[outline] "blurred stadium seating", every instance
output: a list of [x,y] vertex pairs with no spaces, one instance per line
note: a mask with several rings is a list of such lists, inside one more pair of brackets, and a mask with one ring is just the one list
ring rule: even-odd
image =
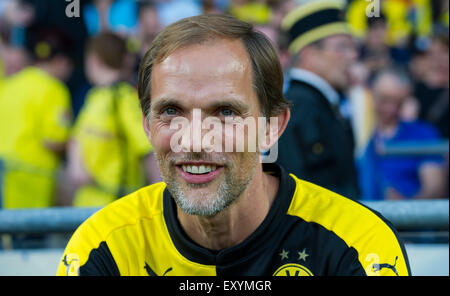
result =
[[[89,38],[103,31],[113,31],[127,39],[127,47],[130,57],[123,72],[130,83],[135,84],[138,64],[151,41],[161,28],[180,18],[204,12],[230,13],[242,19],[253,23],[270,37],[279,51],[282,65],[285,70],[290,66],[286,38],[280,30],[281,19],[295,5],[309,0],[239,0],[102,0],[82,1],[81,18],[70,19],[65,12],[68,1],[40,0],[0,0],[0,100],[2,87],[8,83],[7,79],[33,63],[26,42],[31,25],[50,25],[67,29],[75,41],[74,68],[72,76],[64,82],[70,91],[73,114],[75,119],[83,106],[86,95],[91,86],[85,76],[83,59],[85,43]],[[430,71],[442,69],[429,55],[448,58],[449,1],[436,0],[383,0],[382,17],[378,19],[368,19],[365,14],[369,0],[348,0],[348,18],[361,49],[359,86],[365,91],[369,88],[372,71],[396,63],[408,69],[417,89],[414,94],[418,100],[412,102],[406,116],[408,120],[429,119],[420,112],[420,104],[427,105],[420,97],[435,96],[437,100],[447,103],[443,108],[435,107],[430,122],[439,127],[443,136],[441,141],[399,143],[382,147],[383,156],[402,155],[443,155],[447,160],[446,172],[448,176],[448,77],[433,77],[429,78],[440,86],[426,86],[424,80]],[[2,141],[0,137],[0,275],[54,275],[64,247],[76,227],[99,208],[72,208],[70,188],[58,188],[55,204],[51,208],[29,209],[2,209],[2,171]],[[447,197],[431,200],[362,202],[381,213],[392,222],[405,242],[413,275],[449,275],[449,204],[447,187]],[[374,119],[366,112],[357,123],[362,125],[354,131],[362,135],[358,140],[360,144],[369,138]],[[63,156],[60,171],[50,172],[60,185],[68,185],[63,171],[66,160]],[[447,48],[433,47],[431,43],[434,35],[446,35]],[[104,19],[107,10],[111,12],[109,19]],[[386,35],[377,39],[379,32]],[[32,47],[31,52],[36,54]]]

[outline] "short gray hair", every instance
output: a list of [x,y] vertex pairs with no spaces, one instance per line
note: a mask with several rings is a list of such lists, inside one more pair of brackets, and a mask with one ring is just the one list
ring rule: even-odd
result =
[[183,19],[167,27],[155,38],[140,64],[138,78],[138,93],[143,115],[148,116],[151,98],[151,77],[153,66],[166,58],[176,50],[185,46],[200,43],[218,38],[241,40],[249,55],[252,71],[253,87],[258,97],[262,113],[267,117],[275,116],[280,114],[291,105],[283,96],[283,73],[277,53],[270,41],[264,34],[255,30],[253,25],[239,20],[229,15],[213,14],[209,15],[201,15]]
[[382,77],[386,76],[390,76],[394,78],[400,84],[406,88],[407,88],[411,89],[413,85],[413,82],[408,72],[403,68],[396,66],[391,66],[382,69],[376,73],[373,79],[372,84],[372,88],[374,88],[378,83],[381,79]]

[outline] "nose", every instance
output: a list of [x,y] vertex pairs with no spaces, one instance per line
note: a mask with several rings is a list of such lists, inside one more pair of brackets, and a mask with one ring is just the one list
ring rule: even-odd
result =
[[219,119],[212,117],[202,118],[202,114],[201,109],[193,108],[190,118],[190,122],[186,117],[182,119],[183,123],[181,125],[183,130],[182,130],[176,135],[182,138],[172,140],[170,141],[178,145],[176,150],[187,152],[222,152],[222,126]]

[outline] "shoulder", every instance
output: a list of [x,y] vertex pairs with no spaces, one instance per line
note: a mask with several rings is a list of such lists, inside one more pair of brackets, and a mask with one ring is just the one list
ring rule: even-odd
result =
[[110,92],[110,88],[106,87],[92,86],[88,91],[86,95],[86,101],[92,103],[92,101],[98,100],[100,101],[104,101],[104,98],[110,96],[111,90]]
[[116,87],[115,92],[117,92],[116,96],[118,97],[119,101],[124,112],[128,112],[131,110],[135,111],[138,110],[140,111],[138,96],[136,88],[131,85],[130,83],[126,82],[120,82]]
[[98,118],[98,117],[108,113],[109,108],[108,107],[111,101],[112,93],[111,89],[108,87],[102,87],[94,86],[89,89],[86,95],[84,103],[80,111],[80,115],[83,114],[92,114],[93,117],[97,119],[93,121],[98,121]]
[[[7,83],[4,83],[3,89],[7,94],[8,96],[13,94],[17,97],[20,96],[25,99],[25,98],[33,102],[33,106],[37,104],[49,105],[51,106],[64,105],[64,107],[70,104],[70,94],[66,85],[62,82],[43,71],[34,67],[28,67],[8,78]],[[39,92],[35,90],[39,88]],[[48,107],[43,110],[49,109]]]
[[[163,192],[166,186],[164,182],[160,182],[143,188],[108,205],[97,212],[80,225],[71,238],[64,252],[63,258],[65,258],[76,255],[79,267],[85,265],[88,260],[92,261],[92,251],[104,250],[107,245],[110,248],[118,244],[127,244],[133,242],[136,237],[133,237],[139,226],[144,219],[148,224],[155,220],[160,220],[154,218],[163,214]],[[66,264],[63,259],[58,270],[58,274],[64,274]],[[114,255],[114,250],[108,250],[106,253]]]
[[137,93],[137,91],[135,87],[129,83],[125,81],[118,83],[118,86],[117,86],[120,92],[129,93]]
[[137,191],[119,199],[103,208],[94,214],[81,225],[79,229],[81,233],[87,228],[94,227],[100,239],[105,240],[111,233],[120,228],[135,224],[141,219],[150,219],[155,216],[162,214],[163,209],[162,200],[162,195],[166,186],[164,182],[160,182],[143,188]]
[[[407,258],[403,246],[398,239],[396,231],[389,222],[378,213],[361,204],[330,191],[326,189],[305,181],[299,179],[292,175],[296,183],[296,189],[291,203],[287,213],[289,215],[296,216],[307,222],[317,223],[343,240],[347,246],[355,249],[358,254],[358,260],[365,270],[367,274],[377,275],[377,271],[372,268],[373,264],[384,263],[393,263],[398,256],[397,269],[400,274],[409,275],[409,268]],[[383,274],[390,270],[382,270]]]
[[323,97],[323,96],[320,91],[319,91],[315,88],[307,83],[295,80],[291,80],[289,87],[287,90],[285,95],[287,99],[292,100],[296,103],[298,102],[296,101],[314,101],[318,97]]
[[29,90],[36,87],[36,84],[39,84],[39,87],[46,87],[46,84],[42,85],[40,79],[42,75],[38,75],[38,70],[32,67],[27,67],[16,73],[4,79],[3,90],[5,92],[16,93],[20,89],[21,92]]
[[286,99],[292,103],[291,114],[292,112],[291,120],[296,121],[301,120],[302,124],[306,124],[311,123],[310,120],[304,120],[304,117],[313,118],[321,117],[328,118],[329,114],[327,112],[325,117],[324,114],[324,110],[332,111],[326,97],[318,90],[314,87],[304,82],[294,80],[291,83],[285,94]]
[[26,68],[24,75],[24,79],[29,80],[31,85],[34,87],[38,84],[40,88],[46,88],[51,91],[55,94],[59,94],[68,95],[69,91],[67,87],[63,82],[47,73],[44,71],[34,67]]

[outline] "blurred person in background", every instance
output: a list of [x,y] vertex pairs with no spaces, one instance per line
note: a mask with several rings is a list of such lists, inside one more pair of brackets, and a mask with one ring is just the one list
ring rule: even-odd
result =
[[375,128],[375,116],[373,100],[370,88],[368,81],[369,81],[370,71],[363,62],[359,61],[350,67],[350,85],[348,91],[348,97],[352,116],[350,120],[354,137],[355,145],[355,158],[358,159],[364,152]]
[[445,196],[444,188],[445,184],[443,166],[443,158],[436,156],[383,156],[382,152],[385,145],[408,141],[420,142],[433,141],[440,139],[439,131],[431,125],[422,121],[406,122],[401,120],[401,112],[403,103],[410,98],[412,91],[412,85],[408,74],[400,69],[388,68],[379,73],[375,78],[373,86],[373,95],[377,120],[376,129],[361,161],[359,168],[363,199],[368,200],[375,200],[386,199],[390,200],[407,199],[418,199],[441,198]]
[[432,9],[433,15],[433,21],[434,25],[442,26],[447,28],[448,30],[449,24],[449,1],[435,0],[431,0]]
[[384,17],[377,17],[375,18],[368,18],[368,26],[367,33],[360,49],[360,54],[359,58],[369,70],[369,78],[376,72],[392,63],[392,60],[390,52],[390,48],[386,41],[387,36],[386,31],[386,22]]
[[415,61],[418,65],[414,64],[415,68],[411,69],[416,73],[419,72],[415,85],[414,94],[418,101],[419,107],[419,118],[427,121],[436,126],[444,138],[449,138],[449,37],[448,32],[435,35],[431,38],[430,43],[424,54]]
[[137,76],[139,64],[154,38],[162,29],[162,25],[158,13],[156,4],[150,0],[144,0],[139,2],[138,3],[138,21],[136,34],[128,37],[127,44],[128,54],[125,62],[127,70],[126,73],[127,81],[134,85],[137,85]]
[[17,0],[5,0],[0,2],[0,64],[1,72],[0,76],[7,77],[20,71],[30,63],[30,58],[24,44],[24,33],[23,28],[31,23],[34,16],[34,12],[31,7]]
[[385,17],[381,14],[380,17],[372,17],[367,19],[367,25],[368,27],[366,36],[361,44],[359,60],[364,63],[370,72],[369,73],[368,81],[370,82],[377,72],[393,64],[404,65],[408,63],[410,59],[410,53],[407,47],[403,47],[389,44],[387,39],[388,37],[388,29]]
[[[226,12],[243,21],[248,22],[254,25],[256,29],[268,37],[276,49],[279,56],[281,65],[284,72],[290,67],[290,55],[288,49],[288,35],[282,30],[281,25],[284,16],[297,6],[296,0],[286,0],[282,1],[272,0],[231,0],[227,9]],[[289,80],[288,76],[285,73],[284,85],[283,89],[286,90],[288,86]]]
[[125,40],[114,33],[101,33],[88,42],[86,57],[86,75],[94,86],[89,92],[85,103],[75,124],[69,147],[67,173],[71,184],[75,184],[73,200],[73,206],[103,206],[116,199],[143,186],[160,180],[159,173],[152,151],[152,147],[147,140],[142,125],[142,116],[136,91],[129,83],[122,81],[121,73],[126,52]]
[[5,56],[6,58],[5,49],[4,51],[5,46],[2,40],[1,35],[0,36],[0,88],[1,90],[2,83],[5,77]]
[[354,143],[349,116],[348,103],[344,95],[350,84],[350,68],[356,60],[357,55],[356,46],[348,30],[347,24],[342,17],[342,3],[338,1],[314,1],[298,7],[286,16],[283,22],[283,28],[288,31],[290,38],[289,50],[294,57],[293,67],[289,72],[291,83],[285,94],[286,98],[293,103],[291,121],[279,141],[278,163],[297,176],[301,178],[353,199],[358,198],[359,193],[356,170],[354,160]]
[[[286,34],[279,28],[275,26],[271,23],[263,25],[255,25],[255,29],[267,36],[277,51],[277,53],[279,56],[281,65],[283,70],[287,70],[290,65],[290,55],[288,49],[288,43]],[[288,84],[288,79],[285,79],[285,84]]]
[[83,11],[84,16],[89,35],[93,36],[106,31],[112,31],[124,36],[134,34],[137,28],[138,10],[138,3],[134,0],[94,0],[84,6]]
[[165,27],[183,18],[202,14],[204,12],[204,8],[201,0],[154,0],[156,6],[160,21],[163,27]]
[[4,78],[8,77],[18,72],[30,64],[30,58],[28,53],[24,47],[18,46],[13,46],[7,43],[2,43],[0,38],[0,62],[2,69]]
[[229,5],[229,0],[202,0],[203,8],[203,13],[206,14],[219,14],[225,12],[227,8]]
[[145,53],[149,48],[151,43],[156,36],[162,29],[162,25],[160,21],[156,6],[153,2],[150,1],[140,2],[139,11],[139,27],[137,35],[140,43],[140,57],[143,57]]
[[55,205],[55,175],[65,150],[65,146],[69,131],[71,119],[70,93],[63,82],[70,76],[73,66],[71,56],[71,39],[58,29],[45,27],[33,27],[30,31],[27,46],[31,51],[34,61],[33,66],[27,67],[7,79],[1,89],[0,94],[0,157],[5,165],[1,182],[2,202],[2,208],[23,208],[46,207]]
[[69,13],[74,11],[69,9],[72,4],[80,5],[80,12],[90,1],[76,1],[32,0],[5,0],[16,3],[8,11],[8,15],[4,19],[11,26],[10,41],[11,45],[18,47],[24,47],[28,35],[33,34],[33,27],[38,26],[54,27],[62,31],[71,38],[73,70],[66,82],[68,88],[71,95],[72,110],[75,118],[83,102],[84,94],[87,88],[87,83],[84,76],[83,63],[83,54],[85,41],[88,35],[85,24],[83,12],[78,16],[71,17]]
[[272,16],[271,8],[268,4],[266,0],[231,0],[230,3],[228,12],[232,15],[241,20],[243,20],[253,24],[267,24],[270,20]]
[[[433,19],[433,10],[432,1],[428,0],[386,0],[378,1],[356,0],[350,0],[346,14],[349,21],[352,32],[356,36],[363,39],[366,35],[369,27],[369,22],[383,15],[386,21],[386,41],[389,46],[404,48],[408,45],[408,40],[411,35],[419,36],[423,37],[428,36],[432,33]],[[378,2],[381,7],[375,7]],[[368,12],[374,14],[368,17]],[[436,1],[445,2],[440,0]]]

